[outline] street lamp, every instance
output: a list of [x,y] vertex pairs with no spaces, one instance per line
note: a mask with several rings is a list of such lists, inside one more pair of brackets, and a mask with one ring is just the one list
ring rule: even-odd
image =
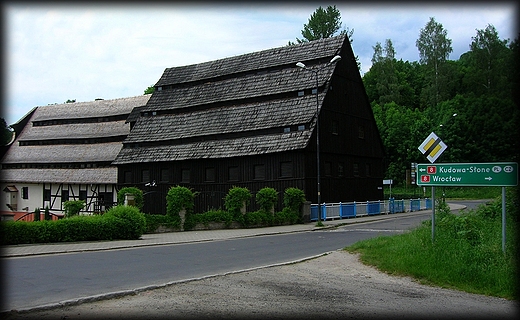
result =
[[[297,62],[295,65],[305,70],[310,71],[314,73],[316,77],[316,131],[317,165],[317,190],[318,212],[318,224],[322,223],[321,222],[321,193],[320,178],[321,180],[320,173],[320,154],[319,131],[319,123],[318,119],[319,111],[319,99],[318,95],[319,83],[319,71],[326,67],[312,69],[308,68],[301,62]],[[336,62],[341,59],[341,56],[335,55],[329,62],[326,66]]]

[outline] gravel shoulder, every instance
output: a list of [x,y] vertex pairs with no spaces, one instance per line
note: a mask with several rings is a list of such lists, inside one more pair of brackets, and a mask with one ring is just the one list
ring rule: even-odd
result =
[[185,319],[217,318],[234,319],[337,319],[415,318],[430,319],[458,318],[485,319],[491,318],[502,319],[516,318],[519,302],[422,285],[410,278],[390,276],[360,262],[357,255],[342,251],[336,251],[317,258],[297,263],[253,270],[190,281],[118,298],[25,313],[9,313],[6,319]]

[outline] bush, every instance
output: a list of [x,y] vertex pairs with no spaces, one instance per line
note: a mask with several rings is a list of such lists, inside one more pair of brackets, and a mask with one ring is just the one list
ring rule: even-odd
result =
[[123,206],[119,205],[111,208],[103,215],[107,218],[115,217],[121,220],[121,222],[114,220],[119,226],[117,233],[117,238],[128,239],[139,239],[142,234],[146,231],[146,220],[143,213],[140,212],[139,209],[133,206]]
[[267,212],[267,213],[271,213],[274,208],[275,205],[278,200],[278,193],[274,188],[266,187],[258,191],[256,195],[256,202],[260,207],[261,210]]
[[148,214],[144,215],[146,222],[146,232],[151,233],[155,232],[160,225],[164,225],[165,227],[169,227],[175,229],[180,229],[181,220],[179,216],[174,217],[170,215]]
[[146,229],[146,221],[143,214],[135,207],[131,206],[118,206],[110,209],[103,215],[86,216],[80,215],[55,221],[49,220],[29,222],[21,221],[6,221],[0,223],[0,240],[2,245],[60,242],[85,241],[110,240],[117,239],[128,240],[137,239],[143,234]]
[[302,221],[301,215],[300,215],[299,211],[295,211],[287,207],[286,207],[280,212],[276,212],[273,218],[273,223],[277,225],[288,224],[292,224],[301,223]]
[[192,213],[194,205],[194,200],[196,193],[192,192],[189,188],[178,186],[170,188],[166,197],[167,203],[167,214],[173,217],[178,216],[180,211],[184,208],[187,214]]
[[81,200],[72,200],[70,201],[65,201],[63,204],[64,209],[66,218],[70,218],[70,217],[78,215],[80,211],[84,208],[85,204],[85,201]]
[[287,188],[284,193],[284,207],[299,214],[302,206],[305,202],[306,201],[304,192],[301,190],[297,188]]
[[118,191],[117,198],[118,205],[124,205],[125,197],[126,194],[130,194],[134,195],[135,207],[136,207],[140,210],[142,210],[144,205],[144,196],[143,191],[136,187],[125,187]]
[[239,217],[241,213],[241,210],[244,204],[248,206],[251,196],[250,191],[246,188],[236,187],[232,187],[229,191],[225,198],[225,202],[224,205],[227,211],[228,211],[233,215],[235,219]]
[[258,211],[245,213],[243,221],[242,224],[247,227],[256,226],[261,226],[272,225],[273,221],[273,215],[269,212],[267,212],[263,210]]

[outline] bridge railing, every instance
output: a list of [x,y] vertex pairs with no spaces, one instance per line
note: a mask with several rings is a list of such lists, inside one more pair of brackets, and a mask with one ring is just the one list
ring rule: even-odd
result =
[[[321,220],[331,220],[383,214],[391,214],[403,212],[410,212],[431,209],[431,198],[405,199],[397,200],[390,198],[392,199],[381,201],[376,201],[336,203],[323,203],[321,206]],[[310,221],[318,221],[318,204],[311,204],[311,208]]]

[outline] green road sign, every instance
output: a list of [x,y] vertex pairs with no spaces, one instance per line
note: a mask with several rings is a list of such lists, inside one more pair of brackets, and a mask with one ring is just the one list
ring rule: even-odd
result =
[[504,162],[500,163],[453,163],[431,164],[417,164],[417,185],[422,186],[516,186],[518,181],[518,164],[515,162]]

